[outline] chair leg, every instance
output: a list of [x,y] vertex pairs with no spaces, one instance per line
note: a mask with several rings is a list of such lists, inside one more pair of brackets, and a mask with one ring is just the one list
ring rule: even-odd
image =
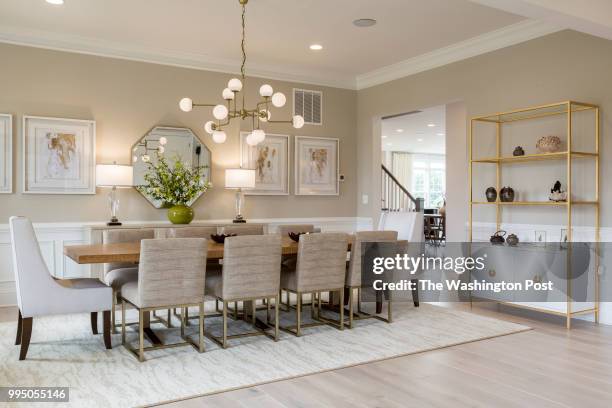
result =
[[139,310],[139,361],[142,362],[144,361],[144,314],[142,310]]
[[350,286],[348,294],[349,304],[349,329],[352,329],[353,327],[353,294],[354,288]]
[[167,327],[170,328],[172,327],[171,317],[172,313],[171,314],[171,309],[168,309],[167,312]]
[[121,323],[121,324],[122,344],[125,345],[126,341],[126,334],[125,315],[125,302],[122,298],[121,301],[121,318],[122,316]]
[[118,293],[113,288],[112,293],[112,302],[111,306],[112,324],[112,333],[115,334],[116,332],[116,315],[115,317],[116,309],[116,304],[118,300]]
[[184,337],[185,333],[185,328],[187,316],[186,312],[186,308],[181,308],[181,320],[180,333],[181,337]]
[[21,340],[20,342],[21,344],[19,360],[25,360],[28,351],[31,335],[32,330],[33,318],[29,317],[30,318],[22,318],[22,325]]
[[98,333],[98,329],[97,324],[98,316],[97,312],[92,312],[90,313],[90,317],[92,332],[95,335],[99,334]]
[[339,297],[340,295],[339,303],[340,309],[339,307],[340,316],[340,320],[339,324],[340,324],[339,328],[340,330],[344,330],[344,302],[345,288],[341,288],[339,291]]
[[390,298],[387,302],[388,312],[388,323],[392,323],[392,302]]
[[270,301],[267,301],[266,315],[266,323],[269,324],[270,322],[270,314],[271,308]]
[[185,318],[185,325],[188,326],[189,326],[189,310],[187,306],[186,308],[182,309],[184,310]]
[[281,298],[280,296],[276,296],[275,301],[275,341],[278,341],[279,337],[279,317],[280,307],[279,305]]
[[[238,318],[238,302],[236,302],[238,301],[234,302],[234,319],[237,320]],[[246,312],[245,314],[245,319],[246,317]]]
[[[222,346],[224,349],[227,348],[227,316],[228,302],[224,300],[223,303],[223,332],[222,337],[223,335],[222,342]],[[236,301],[235,304],[237,303]]]
[[361,287],[358,287],[357,292],[357,310],[358,314],[361,314],[362,310],[361,309]]
[[300,337],[301,333],[301,317],[302,297],[302,293],[298,291],[297,295],[296,312],[296,336]]
[[412,291],[413,302],[415,307],[419,307],[419,303],[418,284],[418,279],[412,279],[411,281],[414,286],[413,290]]
[[204,304],[203,302],[199,304],[199,339],[198,337],[199,352],[201,353],[205,351],[204,344],[204,323],[205,325],[204,316]]
[[21,343],[22,329],[22,316],[20,310],[18,312],[18,318],[17,331],[16,336],[15,345],[19,345]]
[[112,349],[111,338],[111,312],[108,310],[104,311],[103,312],[103,334],[105,347],[109,350]]

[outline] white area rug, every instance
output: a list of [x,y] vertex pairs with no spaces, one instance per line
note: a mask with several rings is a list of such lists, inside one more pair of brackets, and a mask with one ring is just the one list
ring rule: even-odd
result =
[[[264,336],[248,337],[233,341],[225,351],[206,338],[207,352],[200,354],[190,346],[174,348],[146,353],[147,362],[139,363],[135,357],[120,345],[120,334],[113,337],[113,350],[104,350],[102,335],[92,336],[90,328],[89,315],[61,316],[35,319],[29,352],[26,361],[18,361],[19,346],[13,345],[17,323],[0,323],[0,386],[70,386],[70,407],[129,407],[146,405],[290,378],[319,372],[528,330],[528,327],[478,315],[425,304],[415,309],[408,303],[395,303],[394,308],[394,323],[389,324],[373,319],[358,321],[354,329],[341,331],[327,326],[307,328],[300,339],[281,331],[281,339],[277,343]],[[207,319],[205,328],[217,334],[220,327],[217,319]],[[230,330],[249,328],[245,323],[230,320]],[[136,334],[130,329],[127,338],[136,341]],[[188,333],[198,329],[193,326],[188,329]],[[265,310],[259,315],[265,319]],[[165,338],[173,337],[170,331]]]

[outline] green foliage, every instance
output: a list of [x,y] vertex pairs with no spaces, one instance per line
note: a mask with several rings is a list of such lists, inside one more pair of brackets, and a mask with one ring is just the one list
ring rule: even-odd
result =
[[177,156],[174,163],[174,167],[171,167],[166,159],[163,155],[158,154],[156,164],[149,162],[147,164],[149,168],[147,173],[144,177],[146,184],[136,188],[140,191],[153,199],[163,202],[166,205],[188,205],[202,193],[207,191],[211,186],[210,182],[206,180],[203,173],[208,166],[187,167]]

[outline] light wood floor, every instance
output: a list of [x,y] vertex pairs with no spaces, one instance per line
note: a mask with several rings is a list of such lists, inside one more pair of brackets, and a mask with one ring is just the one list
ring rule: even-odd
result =
[[[571,331],[565,331],[563,319],[504,307],[498,312],[496,306],[480,305],[474,308],[473,312],[527,325],[535,329],[530,331],[433,351],[248,388],[191,399],[165,405],[164,408],[232,407],[397,407],[612,407],[612,327],[577,321]],[[15,310],[4,309],[0,313],[0,320],[14,318]]]

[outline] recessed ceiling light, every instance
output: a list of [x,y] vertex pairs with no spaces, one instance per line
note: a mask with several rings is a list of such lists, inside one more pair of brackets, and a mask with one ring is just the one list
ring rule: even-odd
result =
[[401,133],[405,130],[403,129],[399,128],[401,129],[396,129],[396,132]]
[[417,141],[419,142],[423,142],[423,139],[422,138],[418,138]]
[[440,136],[445,136],[445,133],[438,133],[435,135]]
[[382,138],[385,139],[389,136],[386,135],[382,135]]
[[430,123],[426,126],[430,127],[434,127],[437,126],[433,123]]
[[323,48],[323,46],[319,44],[313,44],[308,47],[312,50],[319,51],[317,50],[322,50]]
[[357,19],[353,21],[353,24],[358,27],[369,27],[373,26],[378,22],[374,19],[370,18],[360,18],[362,19]]
[[47,3],[55,5],[60,5],[64,4],[64,0],[46,0]]

